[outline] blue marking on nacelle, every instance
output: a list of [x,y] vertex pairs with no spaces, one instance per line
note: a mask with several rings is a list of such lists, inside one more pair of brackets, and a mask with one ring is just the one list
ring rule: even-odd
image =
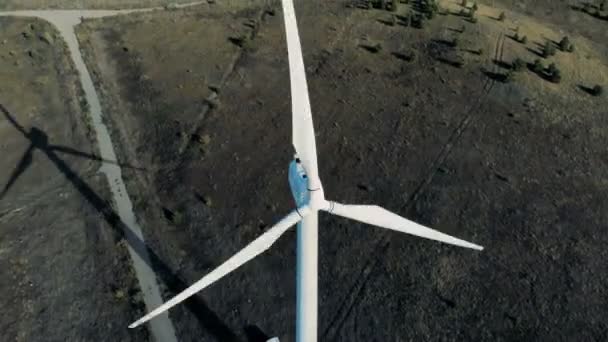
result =
[[288,178],[293,197],[298,208],[308,204],[310,199],[308,188],[308,180],[306,176],[305,172],[301,164],[294,160],[289,164],[289,169]]

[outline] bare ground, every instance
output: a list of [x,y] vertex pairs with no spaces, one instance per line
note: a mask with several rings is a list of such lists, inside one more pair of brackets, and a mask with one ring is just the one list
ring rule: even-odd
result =
[[162,6],[172,4],[189,3],[195,1],[185,0],[177,0],[173,1],[163,0],[83,0],[79,1],[63,0],[0,0],[0,9],[5,10],[41,9],[114,9],[137,8],[144,8]]
[[[608,327],[603,320],[608,302],[606,291],[606,187],[606,97],[592,98],[578,86],[607,82],[605,42],[599,37],[548,19],[513,7],[504,23],[492,19],[501,9],[482,6],[478,24],[467,23],[458,15],[440,15],[420,29],[387,24],[388,11],[345,8],[343,2],[297,2],[298,14],[318,142],[321,175],[329,198],[350,203],[377,203],[417,221],[486,246],[484,253],[465,251],[322,215],[320,222],[320,335],[322,341],[476,340],[491,341],[602,341],[608,337]],[[78,30],[122,159],[135,160],[150,171],[146,173],[127,172],[127,183],[145,234],[157,259],[159,276],[167,291],[167,298],[212,269],[254,238],[293,206],[286,180],[287,163],[291,159],[289,81],[281,12],[261,2],[248,5],[227,3],[191,9],[88,22]],[[269,251],[170,313],[181,340],[256,341],[253,331],[280,336],[282,341],[292,341],[295,315],[295,232],[288,233]],[[561,84],[553,84],[526,70],[508,84],[500,81],[507,65],[517,56],[530,63],[543,39],[558,40],[566,32],[577,44],[576,54],[559,53],[543,63],[556,62],[564,72]],[[530,40],[526,47],[507,37],[518,24],[528,32]],[[460,38],[456,49],[448,45],[454,37]],[[380,42],[381,50],[374,54],[369,48]],[[410,7],[402,5],[397,13],[404,16]],[[456,68],[453,62],[463,59],[464,65]],[[457,10],[455,1],[443,5]]]
[[[103,180],[96,172],[99,164],[87,125],[86,102],[79,101],[82,96],[78,80],[63,43],[49,24],[36,20],[1,18],[0,23],[0,135],[2,139],[0,143],[0,178],[2,193],[0,200],[0,268],[4,271],[0,281],[0,305],[4,308],[0,328],[4,341],[126,340],[141,341],[149,339],[146,331],[126,331],[124,322],[133,319],[139,310],[136,287],[126,249],[119,236],[102,218],[97,209],[108,206],[104,199],[108,193]],[[30,155],[26,152],[31,143],[33,147]]]

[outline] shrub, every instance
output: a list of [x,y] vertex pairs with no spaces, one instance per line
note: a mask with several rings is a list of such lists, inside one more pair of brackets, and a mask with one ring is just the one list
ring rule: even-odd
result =
[[567,51],[570,52],[574,52],[574,44],[570,44],[570,46],[569,46]]
[[567,37],[563,37],[561,41],[559,42],[559,46],[560,50],[565,52],[569,50],[571,45],[571,44],[568,37],[566,36]]
[[548,77],[551,82],[558,83],[561,81],[561,72],[554,63],[551,63],[547,69],[546,72]]
[[248,41],[248,37],[244,35],[239,35],[241,36],[233,36],[228,38],[230,42],[242,48],[246,47]]
[[419,15],[411,15],[410,20],[411,26],[415,28],[419,28],[419,29],[423,28],[424,22],[424,17],[423,17]]
[[183,217],[181,213],[177,211],[173,211],[167,208],[162,207],[162,211],[166,219],[171,223],[175,225],[180,225],[183,221]]
[[525,67],[525,63],[522,59],[518,58],[516,58],[512,63],[511,69],[514,71],[521,71]]
[[561,72],[558,70],[556,70],[556,72],[550,75],[550,81],[554,83],[560,83],[561,81]]
[[468,5],[468,1],[466,0],[462,0],[461,2],[461,6],[463,7],[467,7]]
[[547,68],[547,70],[546,70],[548,74],[554,73],[554,72],[558,70],[558,69],[555,63],[551,63]]
[[514,40],[520,43],[525,44],[527,43],[527,36],[523,35],[524,36],[520,36],[518,30],[513,37]]
[[385,5],[386,10],[394,12],[397,11],[397,0],[389,0],[391,1],[387,1]]
[[540,59],[536,59],[533,64],[532,67],[532,71],[533,71],[538,74],[542,73],[544,70],[544,66],[541,60]]
[[559,47],[561,51],[568,52],[573,52],[574,50],[574,45],[570,42],[568,37],[566,36],[567,37],[563,37],[561,41],[559,43]]
[[394,52],[393,55],[394,56],[399,59],[406,62],[411,62],[415,60],[416,56],[415,52],[413,51],[407,51],[405,52]]
[[602,86],[600,85],[595,85],[591,90],[591,94],[594,96],[598,96],[602,95],[604,91]]
[[552,42],[548,41],[545,45],[543,51],[543,56],[546,58],[550,57],[555,55],[556,51],[555,47]]
[[400,25],[402,25],[406,27],[410,26],[410,22],[411,20],[410,16],[398,16],[399,21]]
[[589,13],[590,11],[591,4],[587,2],[586,2],[584,3],[583,4],[583,11]]
[[476,2],[475,2],[472,7],[471,9],[476,12],[478,10],[478,6]]
[[372,53],[377,53],[381,51],[382,50],[382,46],[381,43],[369,43],[371,44],[365,44],[360,46],[364,48],[364,49]]
[[506,19],[506,15],[505,12],[501,12],[498,18],[499,21],[504,21]]

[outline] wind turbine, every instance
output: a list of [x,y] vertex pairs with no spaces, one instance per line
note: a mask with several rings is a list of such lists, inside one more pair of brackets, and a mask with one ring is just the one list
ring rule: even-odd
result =
[[317,342],[318,216],[320,210],[336,215],[388,229],[471,249],[482,250],[481,246],[465,241],[415,223],[376,205],[350,205],[326,200],[318,172],[315,137],[305,71],[295,13],[292,0],[282,0],[288,50],[291,87],[293,144],[296,152],[294,160],[290,163],[288,176],[291,189],[297,208],[267,231],[197,282],[156,309],[130,325],[129,328],[135,328],[169,309],[217,281],[224,276],[265,251],[284,233],[294,225],[298,224],[297,241],[297,307],[296,340],[300,342]]

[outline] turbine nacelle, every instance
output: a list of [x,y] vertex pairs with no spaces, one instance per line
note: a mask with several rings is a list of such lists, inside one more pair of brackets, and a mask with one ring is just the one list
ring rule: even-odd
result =
[[329,205],[325,198],[323,188],[320,180],[315,181],[309,177],[301,160],[296,156],[289,166],[289,173],[288,178],[293,197],[295,202],[296,208],[301,208],[306,206],[311,210],[315,211],[327,209]]

